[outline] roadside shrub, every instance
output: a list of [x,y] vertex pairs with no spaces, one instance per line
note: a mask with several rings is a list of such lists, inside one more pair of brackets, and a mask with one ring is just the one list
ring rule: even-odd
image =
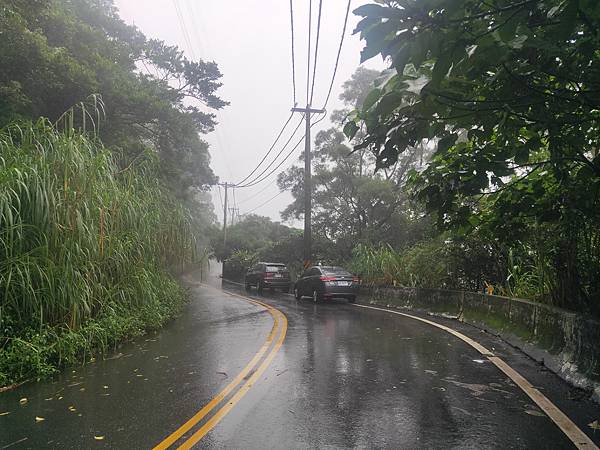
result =
[[51,374],[57,366],[88,357],[96,349],[104,350],[118,339],[139,334],[145,329],[160,326],[184,301],[184,292],[167,272],[169,268],[181,267],[195,259],[196,245],[194,225],[185,209],[158,180],[155,159],[151,154],[141,155],[135,166],[119,169],[112,154],[94,139],[74,132],[60,133],[45,120],[32,124],[15,125],[0,131],[0,310],[0,385],[29,377],[42,377]]

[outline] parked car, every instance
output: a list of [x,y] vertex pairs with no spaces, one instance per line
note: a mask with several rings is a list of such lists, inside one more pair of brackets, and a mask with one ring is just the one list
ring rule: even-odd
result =
[[280,289],[285,292],[289,292],[291,281],[289,271],[285,264],[279,263],[260,262],[248,269],[248,270],[245,276],[245,287],[248,292],[253,286],[257,288],[258,292],[262,292],[265,288],[276,289]]
[[306,270],[294,285],[294,294],[296,299],[299,300],[304,296],[311,296],[314,302],[318,302],[322,299],[339,298],[345,298],[351,303],[355,302],[359,286],[359,279],[343,268],[335,266],[313,266]]

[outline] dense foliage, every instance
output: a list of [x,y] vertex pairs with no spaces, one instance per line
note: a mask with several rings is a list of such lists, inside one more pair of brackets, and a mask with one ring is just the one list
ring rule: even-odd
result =
[[[407,196],[404,187],[408,172],[412,168],[421,166],[427,158],[427,149],[423,146],[383,170],[377,171],[374,158],[368,153],[361,150],[353,152],[341,129],[341,123],[350,112],[350,108],[355,108],[361,104],[379,75],[377,71],[359,68],[348,81],[344,82],[341,97],[348,109],[334,111],[331,118],[335,126],[317,133],[312,154],[313,168],[313,191],[312,195],[313,209],[313,231],[316,241],[314,259],[342,263],[350,258],[357,243],[386,243],[398,248],[409,246],[422,238],[427,232],[428,226],[419,209]],[[303,154],[299,160],[302,164],[293,166],[277,178],[280,189],[290,190],[295,200],[282,213],[283,219],[300,219],[304,213],[304,159]]]
[[194,226],[186,212],[156,178],[157,162],[151,155],[125,170],[119,169],[113,155],[98,142],[79,134],[58,132],[44,119],[33,125],[11,126],[0,133],[0,279],[2,298],[0,305],[0,385],[29,376],[44,375],[61,362],[71,362],[83,352],[132,333],[139,333],[142,327],[157,326],[173,314],[183,299],[183,293],[166,271],[168,267],[178,267],[193,260],[196,249]]
[[427,169],[412,173],[414,193],[436,215],[439,228],[449,230],[456,236],[476,233],[488,245],[499,249],[508,287],[518,276],[536,285],[528,294],[549,295],[555,304],[585,310],[599,310],[600,280],[600,154],[598,150],[600,90],[600,7],[595,0],[548,0],[483,2],[478,0],[445,1],[441,0],[389,0],[363,6],[354,11],[363,18],[357,28],[366,43],[362,58],[381,55],[392,65],[377,87],[371,91],[344,130],[350,138],[365,130],[355,150],[370,149],[380,169],[391,166],[424,142],[436,143],[436,150]]
[[46,117],[53,123],[69,108],[93,94],[100,94],[106,106],[104,123],[99,124],[99,136],[107,147],[122,154],[120,164],[124,167],[141,155],[149,148],[158,154],[161,161],[160,174],[179,198],[190,198],[200,189],[214,182],[214,175],[209,166],[208,146],[197,134],[212,130],[215,125],[214,114],[210,112],[227,104],[216,96],[221,75],[215,62],[189,61],[178,48],[169,46],[158,40],[148,39],[137,29],[122,22],[111,0],[9,0],[1,2],[0,11],[0,127],[16,119]]
[[216,258],[221,261],[226,261],[225,274],[235,279],[240,278],[250,266],[259,261],[282,262],[290,265],[290,268],[296,272],[300,270],[302,258],[302,231],[273,221],[267,217],[252,214],[245,216],[234,224],[228,227],[226,245],[223,245],[223,233],[221,229],[213,228],[211,235],[211,244]]
[[214,219],[207,187],[217,180],[209,166],[208,145],[199,137],[216,126],[214,111],[227,105],[216,95],[221,75],[215,62],[191,61],[177,48],[144,36],[138,29],[122,22],[111,0],[8,0],[0,2],[0,293],[0,385],[53,373],[60,365],[72,363],[114,343],[160,325],[177,313],[185,297],[172,272],[207,255],[203,234]]

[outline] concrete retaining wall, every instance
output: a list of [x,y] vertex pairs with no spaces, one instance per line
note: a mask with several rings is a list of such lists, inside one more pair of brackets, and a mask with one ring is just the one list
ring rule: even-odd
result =
[[362,287],[361,292],[362,299],[369,303],[393,307],[408,308],[453,316],[457,319],[498,335],[508,342],[514,345],[573,385],[588,390],[593,390],[595,399],[600,402],[600,322],[585,316],[550,306],[526,300],[470,292],[402,287]]

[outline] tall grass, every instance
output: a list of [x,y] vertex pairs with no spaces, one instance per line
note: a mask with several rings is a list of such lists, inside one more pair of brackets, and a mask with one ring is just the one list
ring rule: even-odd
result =
[[400,283],[403,277],[402,268],[401,255],[388,245],[374,246],[367,245],[360,243],[353,250],[353,258],[351,262],[351,268],[355,273],[359,274],[363,282],[372,285],[395,285]]
[[166,296],[182,297],[181,291],[168,274],[167,268],[180,267],[194,259],[196,246],[193,224],[185,210],[158,181],[156,163],[150,155],[135,166],[120,170],[117,166],[113,155],[94,139],[74,132],[59,132],[47,121],[41,120],[34,124],[14,125],[0,132],[0,327],[0,354],[33,330],[41,332],[50,326],[68,332],[76,331],[93,320],[124,311],[138,311],[153,304],[157,309]]

